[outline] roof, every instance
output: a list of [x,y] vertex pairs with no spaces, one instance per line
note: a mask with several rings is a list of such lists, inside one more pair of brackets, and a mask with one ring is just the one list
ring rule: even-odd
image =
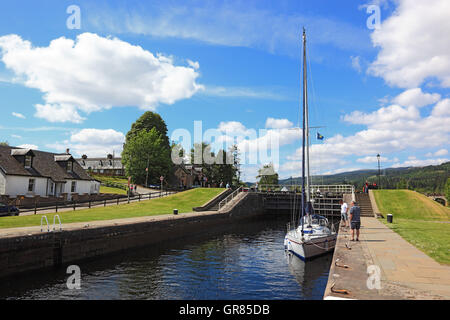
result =
[[[21,156],[28,155],[30,149],[23,149],[7,146],[0,146],[0,170],[8,175],[51,178],[55,182],[66,182],[66,180],[93,180],[79,164],[75,160],[73,164],[73,170],[69,173],[64,167],[60,165],[60,161],[66,161],[73,159],[71,155],[65,154],[57,154],[35,150],[32,150],[33,157],[34,155],[32,168],[25,168],[23,164],[17,160],[16,156]],[[67,160],[55,160],[57,159],[69,159]],[[23,151],[28,150],[28,152]]]
[[80,164],[83,169],[88,170],[89,168],[92,170],[109,170],[114,169],[116,170],[123,169],[123,165],[121,161],[123,159],[119,158],[110,159],[106,158],[90,158],[84,159],[80,158],[82,159],[76,159],[76,161]]

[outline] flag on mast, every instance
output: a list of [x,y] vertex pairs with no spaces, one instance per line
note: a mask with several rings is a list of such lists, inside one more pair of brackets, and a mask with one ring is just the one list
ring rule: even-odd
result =
[[323,140],[324,138],[323,134],[322,136],[318,131],[317,133],[317,139],[319,140]]

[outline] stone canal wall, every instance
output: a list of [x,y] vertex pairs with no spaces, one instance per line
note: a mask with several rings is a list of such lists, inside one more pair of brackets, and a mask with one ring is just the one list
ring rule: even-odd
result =
[[35,227],[25,228],[9,231],[0,235],[0,277],[69,263],[84,259],[96,257],[132,248],[145,246],[208,232],[214,232],[229,226],[233,222],[263,213],[263,204],[258,194],[245,194],[240,200],[224,212],[210,211],[206,212],[156,216],[121,220],[84,224],[63,225],[63,230],[55,232],[42,232]]

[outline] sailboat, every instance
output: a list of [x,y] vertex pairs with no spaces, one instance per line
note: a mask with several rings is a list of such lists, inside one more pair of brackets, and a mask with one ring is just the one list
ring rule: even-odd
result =
[[284,242],[285,249],[291,252],[303,260],[307,260],[328,253],[334,249],[336,242],[336,232],[329,227],[328,219],[314,213],[311,196],[309,164],[309,130],[308,107],[307,84],[306,44],[306,32],[303,28],[303,112],[302,157],[302,178],[301,211],[300,219],[297,223],[294,221],[293,230],[290,223],[288,229]]

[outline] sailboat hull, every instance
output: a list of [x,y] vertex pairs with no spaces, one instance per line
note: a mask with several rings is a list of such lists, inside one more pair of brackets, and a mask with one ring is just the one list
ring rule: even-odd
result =
[[303,240],[299,237],[297,232],[289,232],[285,238],[285,249],[291,252],[301,259],[303,260],[307,260],[326,254],[330,252],[334,249],[336,242],[336,235],[334,234],[308,239],[303,239]]

